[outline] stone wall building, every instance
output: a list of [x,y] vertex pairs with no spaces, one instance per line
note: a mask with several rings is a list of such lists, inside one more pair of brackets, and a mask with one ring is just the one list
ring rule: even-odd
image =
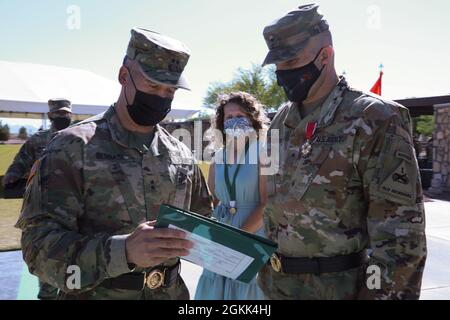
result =
[[433,158],[433,178],[429,192],[436,195],[446,194],[450,195],[450,121],[450,104],[435,105],[435,115],[436,127],[434,135],[433,146],[434,151]]

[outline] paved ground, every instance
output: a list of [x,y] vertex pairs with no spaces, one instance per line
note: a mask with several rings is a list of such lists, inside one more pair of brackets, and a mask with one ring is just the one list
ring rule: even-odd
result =
[[426,227],[428,254],[423,281],[421,299],[427,300],[431,299],[450,300],[450,202],[435,200],[425,204],[426,212]]
[[[427,232],[428,256],[423,281],[421,299],[426,300],[436,299],[437,300],[450,300],[450,202],[435,200],[436,201],[426,203]],[[37,278],[29,274],[28,270],[23,262],[20,251],[0,253],[0,300],[21,300],[36,299],[37,287]],[[188,262],[182,262],[182,275],[186,282],[192,297],[194,296],[197,282],[202,269]]]

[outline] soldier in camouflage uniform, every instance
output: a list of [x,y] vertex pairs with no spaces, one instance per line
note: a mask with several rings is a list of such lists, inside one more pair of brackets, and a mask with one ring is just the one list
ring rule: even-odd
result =
[[47,115],[51,122],[51,128],[47,130],[43,130],[39,131],[30,137],[22,147],[7,171],[3,180],[4,185],[13,183],[20,179],[27,179],[30,171],[34,163],[40,156],[54,134],[58,131],[66,128],[70,125],[72,113],[70,100],[62,99],[53,99],[48,101],[49,109]]
[[[183,231],[153,228],[160,204],[165,203],[207,215],[212,213],[212,199],[204,179],[189,149],[158,124],[168,114],[176,88],[189,89],[182,72],[189,58],[189,51],[181,42],[151,31],[135,28],[132,32],[124,64],[118,73],[122,89],[117,103],[104,113],[87,120],[60,132],[49,145],[35,171],[27,188],[23,209],[17,225],[22,231],[23,256],[31,272],[60,289],[60,299],[189,299],[189,293],[180,275],[180,256],[187,255],[193,244],[186,240]],[[76,267],[80,269],[80,287],[74,279]]]
[[[47,115],[51,122],[51,128],[48,130],[42,130],[31,136],[21,148],[19,152],[10,166],[3,180],[5,185],[14,183],[20,179],[27,179],[33,164],[41,155],[55,133],[60,130],[67,128],[70,125],[72,116],[71,102],[66,99],[52,99],[48,101],[49,111]],[[39,283],[39,289],[38,298],[44,300],[55,299],[57,295],[57,288],[41,281]]]
[[351,88],[343,77],[338,77],[334,68],[334,52],[328,24],[318,10],[318,5],[306,5],[298,8],[265,28],[264,35],[270,50],[264,64],[276,64],[277,79],[291,101],[280,109],[269,128],[279,130],[279,173],[268,177],[269,201],[265,213],[267,231],[270,239],[279,243],[279,250],[259,274],[259,284],[270,299],[418,299],[426,257],[425,218],[422,191],[418,167],[412,144],[411,120],[407,109],[396,103]]

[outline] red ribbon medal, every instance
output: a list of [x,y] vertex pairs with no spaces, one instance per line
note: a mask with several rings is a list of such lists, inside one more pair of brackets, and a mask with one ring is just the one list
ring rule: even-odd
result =
[[301,153],[304,158],[305,158],[309,157],[312,151],[312,146],[311,141],[315,133],[317,126],[317,122],[309,122],[306,127],[305,137],[306,141],[305,142],[302,146],[301,149]]

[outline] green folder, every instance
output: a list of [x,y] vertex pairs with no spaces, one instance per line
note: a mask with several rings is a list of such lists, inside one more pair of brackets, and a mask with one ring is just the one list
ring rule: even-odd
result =
[[[201,256],[201,265],[197,259],[193,256],[183,257],[183,259],[197,264],[204,268],[217,273],[248,284],[256,275],[277,249],[277,244],[270,240],[241,230],[198,214],[165,204],[160,206],[156,227],[159,228],[166,228],[170,225],[184,230],[193,234],[194,239],[200,240],[198,247],[207,247],[209,251],[204,251],[212,254],[201,255],[198,251],[197,257]],[[207,246],[203,246],[206,242]]]

